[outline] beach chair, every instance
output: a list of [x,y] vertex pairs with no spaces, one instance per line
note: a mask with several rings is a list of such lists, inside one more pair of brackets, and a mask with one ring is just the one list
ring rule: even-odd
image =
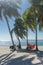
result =
[[35,47],[35,43],[34,45],[32,44],[28,44],[27,47],[29,49],[34,49]]

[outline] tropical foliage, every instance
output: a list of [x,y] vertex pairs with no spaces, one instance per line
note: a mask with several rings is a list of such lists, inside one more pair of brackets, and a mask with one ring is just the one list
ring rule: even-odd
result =
[[[32,3],[31,9],[34,13],[35,17],[34,15],[34,20],[36,23],[36,50],[38,50],[37,43],[37,24],[39,24],[39,30],[42,30],[43,25],[42,21],[43,21],[42,17],[43,19],[43,13],[42,15],[43,7],[43,0],[27,0],[30,1],[31,5]],[[37,17],[38,20],[36,20]]]
[[2,12],[4,16],[5,17],[8,28],[10,35],[12,43],[14,47],[15,50],[15,46],[12,35],[10,31],[10,27],[8,21],[8,16],[11,17],[12,16],[17,17],[19,15],[18,10],[20,7],[21,1],[23,0],[12,0],[14,1],[10,0],[0,0],[0,18],[2,18],[1,14],[2,16]]
[[43,0],[28,0],[32,5],[32,9],[39,11],[38,12],[38,16],[37,14],[39,25],[39,30],[42,30],[43,26]]
[[[20,37],[21,39],[24,38],[26,35],[27,39],[27,46],[28,44],[28,29],[31,29],[32,31],[36,31],[36,50],[38,50],[37,43],[37,25],[39,25],[39,30],[43,30],[43,0],[28,0],[31,4],[32,6],[30,8],[26,9],[24,13],[23,14],[23,18],[21,17],[17,17],[20,16],[19,11],[18,13],[18,9],[20,9],[20,5],[22,0],[12,0],[14,1],[10,0],[5,0],[7,1],[3,0],[0,0],[0,18],[2,18],[1,14],[2,16],[2,12],[4,16],[5,17],[8,28],[11,38],[11,40],[13,44],[14,47],[14,43],[12,35],[12,31],[14,31],[19,42],[20,48],[21,46],[20,41]],[[8,17],[12,17],[13,16],[15,17],[15,21],[14,24],[15,22],[14,27],[11,32],[10,27],[8,21]]]
[[[28,45],[28,29],[31,29],[33,32],[35,29],[35,25],[34,16],[34,12],[31,11],[31,9],[27,9],[24,13],[23,15],[24,21],[27,31],[27,47]],[[34,23],[33,24],[33,22],[34,22]]]
[[5,17],[7,15],[11,17],[12,16],[18,16],[19,15],[18,10],[19,7],[20,9],[20,5],[22,0],[12,0],[14,1],[10,0],[5,0],[7,1],[3,0],[0,0],[0,16],[1,18],[1,13],[3,9],[3,13]]
[[14,30],[14,34],[15,33],[17,38],[19,42],[19,46],[21,49],[20,38],[22,39],[23,38],[25,38],[27,32],[25,27],[23,19],[21,17],[17,17],[15,20],[14,28],[12,29],[12,33]]

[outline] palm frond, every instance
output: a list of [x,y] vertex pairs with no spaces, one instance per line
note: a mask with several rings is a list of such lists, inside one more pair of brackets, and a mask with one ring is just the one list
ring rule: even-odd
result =
[[[22,0],[14,0],[12,1],[12,0],[0,0],[0,13],[1,13],[2,10],[2,8],[4,12],[3,13],[4,15],[8,15],[10,18],[11,16],[17,16],[21,14],[18,13],[18,9],[20,9],[20,5]],[[1,15],[1,14],[0,14]],[[0,16],[1,17],[1,16]]]

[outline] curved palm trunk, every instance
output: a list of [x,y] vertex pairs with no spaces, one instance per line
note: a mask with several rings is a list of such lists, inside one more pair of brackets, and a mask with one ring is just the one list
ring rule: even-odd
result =
[[21,49],[21,45],[19,37],[18,36],[19,46],[20,50]]
[[28,29],[27,31],[27,50],[28,48]]
[[37,39],[37,18],[36,21],[36,50],[38,51]]
[[12,33],[10,31],[10,27],[8,22],[7,17],[6,18],[7,21],[6,21],[8,28],[10,35],[13,46],[14,46],[14,51],[15,49],[15,45],[13,40]]
[[26,38],[27,44],[27,50],[28,48],[28,27],[26,23],[26,28],[27,32],[26,34],[27,40]]
[[28,45],[28,29],[27,31],[27,47]]

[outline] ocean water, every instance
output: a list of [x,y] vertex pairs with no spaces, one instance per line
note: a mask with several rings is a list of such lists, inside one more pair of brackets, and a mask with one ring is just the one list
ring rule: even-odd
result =
[[[43,40],[39,40],[37,41],[38,45],[39,46],[43,46]],[[36,40],[28,40],[28,43],[31,44],[36,44]],[[22,40],[21,45],[25,45],[23,46],[27,45],[27,41],[23,41]]]
[[[11,46],[12,45],[11,41],[0,41],[0,46]],[[43,40],[39,40],[37,41],[38,45],[39,46],[43,46]],[[27,41],[25,40],[23,41],[22,39],[21,44],[22,46],[26,46],[27,45]],[[36,44],[36,41],[34,40],[28,40],[28,43],[31,44]],[[18,45],[20,43],[18,41],[14,41],[15,45]]]

